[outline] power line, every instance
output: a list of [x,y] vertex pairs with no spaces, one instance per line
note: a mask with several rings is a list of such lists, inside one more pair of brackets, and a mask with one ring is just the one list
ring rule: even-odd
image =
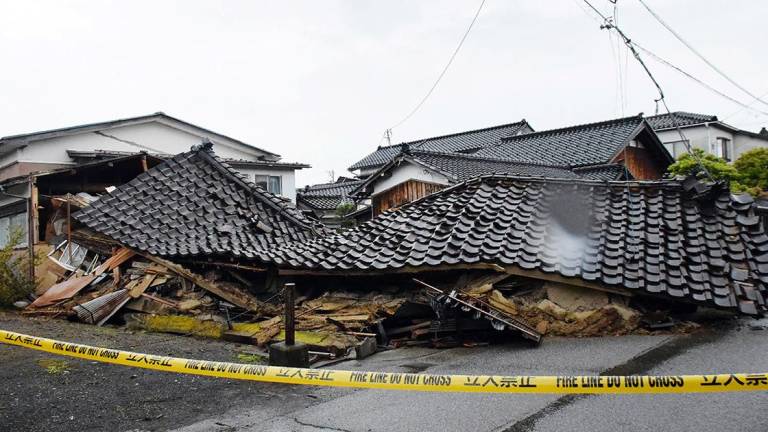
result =
[[754,99],[768,106],[768,103],[752,93],[739,84],[706,58],[684,39],[655,12],[642,0],[638,0],[651,15],[677,39],[682,43],[698,57],[724,78],[732,84]]
[[401,120],[389,128],[391,135],[391,129],[397,128],[411,118],[421,107],[431,95],[441,80],[448,70],[457,55],[475,23],[479,15],[485,4],[486,0],[482,0],[473,18],[455,50],[454,50],[447,63],[429,90],[416,106]]
[[658,62],[663,64],[673,69],[707,89],[716,94],[740,106],[744,109],[749,109],[768,116],[768,112],[762,111],[734,98],[715,88],[684,70],[661,57],[649,50],[641,46],[635,42],[633,42],[636,48],[637,48]]
[[713,181],[714,180],[708,169],[704,165],[700,157],[693,151],[678,122],[676,116],[672,114],[665,100],[665,96],[661,87],[635,48],[634,44],[618,26],[610,19],[603,14],[590,3],[589,0],[584,0],[585,3],[603,19],[604,23],[600,27],[601,29],[614,30],[621,38],[627,47],[644,70],[655,86],[659,94],[659,98],[654,101],[661,102],[674,125],[684,145],[706,177]]
[[[741,108],[733,112],[724,118],[723,120],[726,120],[732,117],[741,112],[744,108]],[[748,104],[747,104],[746,108],[754,110],[756,110],[756,109],[752,107],[757,100],[758,99],[754,99]],[[766,92],[761,95],[760,94],[760,98],[767,96],[768,96],[768,92]],[[757,110],[758,112],[763,112],[758,110]]]

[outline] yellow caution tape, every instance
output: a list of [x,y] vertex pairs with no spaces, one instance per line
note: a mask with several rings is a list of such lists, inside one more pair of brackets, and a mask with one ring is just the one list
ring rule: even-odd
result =
[[332,370],[280,367],[197,360],[151,355],[65,342],[0,330],[0,343],[19,346],[61,355],[102,362],[154,370],[235,379],[292,384],[418,391],[506,393],[595,394],[685,393],[750,391],[768,391],[768,373],[742,374],[639,376],[549,376],[443,375]]

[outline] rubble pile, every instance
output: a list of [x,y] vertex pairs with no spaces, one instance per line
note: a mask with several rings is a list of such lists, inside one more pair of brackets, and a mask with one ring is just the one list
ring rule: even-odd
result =
[[[229,270],[222,271],[217,267],[199,274],[188,268],[150,256],[139,255],[127,248],[115,248],[111,256],[105,257],[82,245],[65,241],[50,252],[42,268],[54,279],[23,312],[24,314],[57,317],[101,326],[108,322],[125,325],[132,329],[180,334],[190,336],[217,338],[264,347],[268,344],[285,338],[281,292],[262,292],[263,301],[248,290],[247,277]],[[408,296],[402,293],[386,292],[360,292],[339,290],[311,296],[301,296],[296,303],[296,338],[325,358],[336,358],[348,356],[363,343],[376,347],[376,339],[384,329],[382,322],[395,316],[402,305],[408,302]]]
[[[303,287],[294,307],[296,339],[309,346],[317,359],[335,359],[359,356],[362,345],[394,348],[417,345],[439,347],[482,344],[501,339],[516,339],[521,335],[537,344],[543,336],[585,337],[649,332],[642,322],[643,313],[632,306],[625,296],[551,282],[493,273],[467,273],[451,283],[434,286],[416,279],[400,287],[378,287],[362,290],[352,284],[334,289],[316,289],[312,286]],[[27,307],[25,314],[61,317],[93,325],[103,325],[109,321],[133,329],[221,339],[261,347],[286,338],[281,291],[253,293],[249,289],[247,276],[217,267],[197,273],[192,269],[119,247],[108,258],[74,242],[70,248],[66,242],[50,251],[47,264],[49,276],[55,274],[56,281]]]

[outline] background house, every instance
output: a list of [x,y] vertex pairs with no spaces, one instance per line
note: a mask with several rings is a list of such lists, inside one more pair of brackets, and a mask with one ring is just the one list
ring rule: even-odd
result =
[[301,210],[312,214],[326,226],[334,228],[341,225],[342,219],[337,213],[338,207],[344,203],[353,203],[351,192],[364,182],[360,179],[345,177],[341,176],[335,182],[312,185],[302,188],[297,191],[297,207]]
[[411,150],[419,150],[437,152],[471,154],[486,146],[498,143],[501,139],[531,132],[534,131],[524,118],[518,122],[446,135],[417,140],[405,143],[387,146],[381,146],[375,151],[349,167],[349,172],[356,172],[359,177],[364,178],[369,176],[388,163],[406,147]]
[[686,139],[692,148],[698,148],[731,162],[738,158],[743,153],[754,148],[768,147],[768,134],[750,132],[733,127],[719,120],[717,116],[677,111],[670,114],[650,116],[646,118],[669,152],[676,158],[687,152],[687,148],[678,131],[676,125],[680,127]]
[[169,156],[188,151],[191,146],[199,144],[204,139],[209,139],[218,155],[239,171],[271,192],[295,202],[295,170],[310,167],[306,164],[281,162],[279,155],[230,137],[184,121],[159,112],[149,115],[4,137],[0,139],[0,180],[30,173],[70,166],[85,162],[134,153],[145,152],[159,156]]
[[423,197],[451,185],[482,175],[505,174],[530,177],[611,180],[631,179],[646,180],[660,179],[673,160],[642,115],[545,131],[533,132],[502,138],[480,146],[471,154],[427,151],[402,145],[400,154],[367,178],[353,193],[359,199],[371,199],[372,216]]

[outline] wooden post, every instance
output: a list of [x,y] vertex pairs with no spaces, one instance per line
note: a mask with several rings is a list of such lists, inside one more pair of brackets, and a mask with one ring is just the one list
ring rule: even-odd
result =
[[71,227],[71,205],[70,207],[71,197],[69,192],[66,197],[67,201],[66,200],[67,223],[67,244],[68,248],[69,264],[72,265],[72,250]]
[[295,290],[295,283],[286,283],[284,287],[285,320],[284,318],[285,326],[285,344],[292,347],[295,343],[295,299],[296,295]]
[[34,282],[36,277],[35,270],[35,256],[34,247],[36,235],[35,236],[36,229],[37,197],[36,198],[37,189],[34,183],[34,177],[30,176],[28,189],[29,195],[27,203],[27,208],[28,212],[27,216],[28,234],[28,248],[29,270],[29,275],[30,281]]

